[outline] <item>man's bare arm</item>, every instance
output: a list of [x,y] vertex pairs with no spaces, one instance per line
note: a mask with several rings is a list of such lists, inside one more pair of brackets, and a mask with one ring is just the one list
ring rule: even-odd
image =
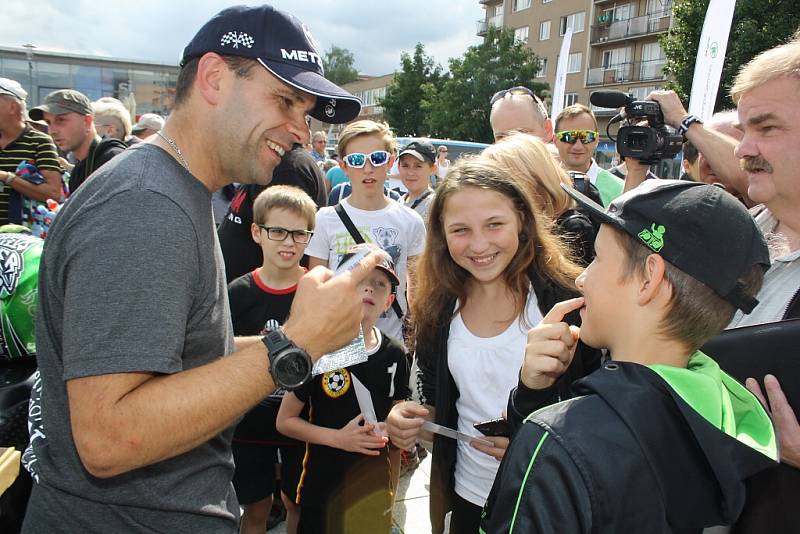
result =
[[[275,388],[268,370],[268,361],[266,347],[260,342],[247,345],[233,354],[206,365],[170,375],[155,375],[143,373],[123,373],[74,379],[67,382],[72,432],[81,461],[90,473],[98,477],[110,477],[179,455],[203,443],[226,428]],[[354,270],[332,279],[330,270],[314,269],[301,279],[289,317],[283,328],[287,337],[306,350],[314,360],[352,340],[357,335],[362,313],[361,299],[356,292],[357,285],[375,265],[378,256],[372,253]]]

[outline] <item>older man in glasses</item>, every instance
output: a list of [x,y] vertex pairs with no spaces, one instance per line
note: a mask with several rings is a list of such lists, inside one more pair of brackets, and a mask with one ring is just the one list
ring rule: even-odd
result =
[[553,135],[553,127],[545,106],[539,97],[526,87],[519,86],[497,92],[490,100],[491,109],[490,116],[490,122],[496,143],[514,133],[521,132],[534,135],[546,142],[550,142]]
[[600,198],[604,206],[608,206],[611,201],[623,192],[624,181],[609,172],[599,167],[593,157],[599,142],[599,135],[597,121],[591,110],[583,104],[574,104],[563,109],[556,118],[555,127],[554,142],[564,166],[569,171],[584,173],[598,190]]

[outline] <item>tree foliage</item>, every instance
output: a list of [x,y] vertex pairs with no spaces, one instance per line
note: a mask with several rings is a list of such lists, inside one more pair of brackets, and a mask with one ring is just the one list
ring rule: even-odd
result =
[[331,44],[331,48],[324,53],[323,62],[325,73],[325,77],[329,80],[339,85],[348,83],[356,80],[358,76],[358,72],[354,67],[354,56],[348,49],[339,47]]
[[438,85],[442,78],[442,69],[431,57],[426,55],[423,43],[417,43],[412,57],[405,51],[401,56],[401,70],[387,89],[386,94],[380,104],[384,109],[384,118],[392,127],[397,135],[404,136],[424,136],[428,134],[423,102],[425,95],[422,88],[430,84],[434,86]]
[[481,142],[492,142],[493,136],[489,121],[490,99],[496,91],[522,85],[531,89],[542,97],[548,88],[547,84],[533,81],[540,66],[540,59],[522,43],[515,41],[513,30],[489,26],[484,43],[469,47],[462,57],[449,60],[449,77],[442,78],[439,83],[428,83],[422,86],[421,107],[425,114],[429,132],[434,136]]
[[[739,0],[736,5],[715,110],[720,110],[734,107],[728,93],[734,79],[740,68],[759,53],[787,41],[800,26],[800,10],[796,1],[778,0]],[[662,38],[661,43],[667,59],[665,71],[675,79],[670,85],[687,103],[690,94],[700,38],[709,0],[674,0],[673,25],[669,33]]]

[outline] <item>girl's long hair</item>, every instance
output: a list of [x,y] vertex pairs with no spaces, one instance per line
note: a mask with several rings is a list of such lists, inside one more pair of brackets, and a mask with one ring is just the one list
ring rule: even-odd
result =
[[515,316],[522,316],[531,281],[528,273],[533,270],[541,277],[567,289],[575,289],[574,281],[582,269],[570,260],[566,246],[551,232],[552,223],[537,209],[531,187],[486,158],[478,157],[460,160],[452,165],[445,178],[439,185],[430,208],[425,250],[416,269],[416,287],[412,303],[412,340],[417,348],[433,343],[438,329],[452,320],[453,310],[446,307],[457,298],[462,306],[467,302],[470,273],[455,263],[448,250],[443,221],[444,209],[449,198],[455,193],[469,187],[500,193],[509,199],[518,213],[520,223],[519,248],[502,275],[515,300]]

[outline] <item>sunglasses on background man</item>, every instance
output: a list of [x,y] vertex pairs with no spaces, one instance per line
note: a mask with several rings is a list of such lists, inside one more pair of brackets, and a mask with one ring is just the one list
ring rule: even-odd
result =
[[555,133],[555,137],[560,141],[570,144],[575,144],[579,139],[584,145],[594,143],[599,136],[599,132],[591,130],[567,130],[565,131],[560,131]]

